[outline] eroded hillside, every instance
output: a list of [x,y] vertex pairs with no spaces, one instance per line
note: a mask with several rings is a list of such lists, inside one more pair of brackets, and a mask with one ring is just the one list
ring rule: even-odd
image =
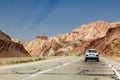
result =
[[[68,33],[64,34],[60,34],[55,37],[48,38],[45,36],[39,36],[32,41],[30,41],[27,45],[26,47],[25,45],[26,50],[30,53],[31,56],[43,56],[56,55],[54,56],[61,55],[78,55],[82,54],[86,47],[91,46],[93,46],[88,44],[92,44],[92,41],[97,39],[101,39],[108,35],[109,30],[112,28],[114,28],[119,27],[120,23],[120,22],[116,22],[110,23],[103,21],[95,21],[97,22],[93,22],[86,24],[85,24],[74,30]],[[103,53],[103,52],[102,48],[100,51]],[[112,39],[112,37],[112,36],[108,38],[111,39]],[[97,42],[96,40],[96,44],[98,42],[100,44],[98,40]],[[118,37],[119,38],[118,34],[116,37],[116,38]],[[111,34],[111,35],[115,36],[112,33]],[[93,47],[95,48],[94,45]],[[109,53],[111,53],[110,51]]]
[[13,42],[10,37],[6,34],[4,32],[0,31],[0,57],[18,57],[29,56],[28,52],[27,52],[21,44]]
[[120,26],[119,26],[115,28],[110,28],[107,32],[106,36],[102,38],[97,39],[93,41],[89,44],[87,48],[96,48],[101,54],[108,55],[115,55],[120,56]]

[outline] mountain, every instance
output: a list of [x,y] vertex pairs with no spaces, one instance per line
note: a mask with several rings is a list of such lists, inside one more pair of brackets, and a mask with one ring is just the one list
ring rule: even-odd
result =
[[48,38],[47,36],[43,35],[38,36],[33,40],[27,43],[22,41],[23,40],[15,39],[11,39],[8,35],[1,31],[0,32],[0,57],[7,57],[24,56],[55,56],[72,55],[80,55],[84,53],[85,49],[90,48],[96,48],[99,52],[100,54],[107,55],[120,55],[120,22],[115,22],[109,23],[101,20],[99,21],[93,22],[86,24],[80,26],[80,27],[73,30],[68,33],[64,34],[58,34],[57,36]]
[[29,42],[25,47],[25,48],[29,53],[31,56],[40,56],[40,52],[42,52],[42,49],[45,45],[46,41],[48,41],[48,40],[47,36],[41,35],[43,36],[37,36],[34,40]]
[[29,54],[28,53],[22,45],[18,43],[13,42],[11,38],[6,34],[4,32],[0,31],[0,57],[18,57],[29,56]]
[[120,56],[120,25],[119,23],[118,27],[114,28],[111,28],[107,31],[106,36],[103,37],[98,39],[94,40],[91,42],[90,43],[86,48],[96,48],[99,52],[100,53],[106,55],[113,55]]
[[[110,33],[112,35],[108,38],[111,40],[112,39],[116,37],[117,38],[119,38],[119,35],[114,36],[114,34],[118,34],[119,31],[120,33],[119,29],[118,28],[120,27],[120,22],[112,22],[114,23],[109,23],[110,26],[106,26],[109,28],[107,29],[106,29],[105,33],[106,31],[105,36],[97,38],[95,38],[88,40],[84,40],[80,46],[72,50],[74,51],[78,51],[78,50],[82,52],[80,53],[84,53],[85,51],[85,49],[90,48],[94,48],[98,49],[101,54],[107,53],[106,54],[108,55],[109,53],[109,55],[113,53],[114,56],[116,54],[111,51],[113,50],[109,50],[109,52],[107,51],[106,53],[105,49],[106,51],[106,48],[102,46],[106,46],[106,43],[103,39],[102,41],[101,39],[105,38],[107,42],[108,41],[110,41],[108,40],[107,40],[106,35],[107,37]],[[115,30],[113,29],[118,29],[118,30],[115,31],[113,35],[113,32],[109,32],[112,30]],[[108,43],[111,45],[112,45],[112,43]],[[119,46],[115,46],[118,48],[119,48]],[[117,50],[113,51],[115,52],[116,51],[117,53]],[[92,34],[92,33],[93,32],[89,33]],[[100,39],[101,41],[100,43]],[[108,47],[110,47],[109,45]]]
[[0,39],[7,41],[11,41],[11,38],[6,34],[0,30]]
[[85,48],[88,46],[90,46],[91,42],[94,40],[100,39],[108,35],[108,33],[109,29],[118,27],[120,23],[120,22],[116,22],[110,23],[103,21],[95,21],[97,22],[93,22],[86,24],[85,24],[68,33],[64,34],[60,34],[54,37],[49,38],[43,35],[41,36],[36,37],[34,40],[29,42],[25,47],[25,49],[29,52],[31,56],[46,56],[53,55],[51,56],[64,55],[79,55],[84,52]]
[[107,22],[103,21],[95,21],[97,22],[93,22],[86,24],[83,25],[78,28],[77,28],[74,30],[64,35],[63,39],[66,41],[73,41],[78,39],[86,41],[86,40],[89,41],[91,39],[95,39],[100,38],[105,36],[108,29],[113,27],[117,27],[113,25],[115,25],[115,23],[111,24]]

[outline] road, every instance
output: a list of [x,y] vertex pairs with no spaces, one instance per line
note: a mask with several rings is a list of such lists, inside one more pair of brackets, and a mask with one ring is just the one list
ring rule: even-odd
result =
[[99,62],[93,61],[84,62],[84,57],[63,57],[65,58],[61,58],[52,60],[41,61],[28,63],[14,65],[8,66],[1,66],[0,69],[0,80],[120,80],[120,72],[119,68],[120,66],[120,62],[118,61],[113,60],[105,58],[100,58],[100,60]]

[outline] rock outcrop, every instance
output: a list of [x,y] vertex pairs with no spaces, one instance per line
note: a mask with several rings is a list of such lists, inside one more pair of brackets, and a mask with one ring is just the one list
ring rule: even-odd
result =
[[25,47],[25,48],[29,53],[31,56],[40,56],[40,54],[42,51],[43,47],[44,47],[47,40],[48,40],[47,36],[41,35],[43,36],[37,36],[34,40],[29,42]]
[[0,30],[0,39],[3,40],[7,41],[11,41],[11,38],[6,34]]
[[1,31],[0,32],[0,57],[20,57],[29,56],[28,52],[27,52],[21,44],[13,42],[10,37]]
[[94,40],[86,47],[88,48],[96,48],[101,54],[108,55],[115,55],[120,56],[120,26],[119,26],[115,28],[110,28],[107,32],[105,37]]
[[45,36],[40,36],[38,37],[37,37],[32,41],[29,42],[25,48],[30,54],[32,56],[56,56],[60,55],[58,56],[63,55],[67,55],[68,52],[74,48],[74,47],[79,45],[81,43],[78,41],[69,42],[60,40],[58,37],[54,37],[48,38]]

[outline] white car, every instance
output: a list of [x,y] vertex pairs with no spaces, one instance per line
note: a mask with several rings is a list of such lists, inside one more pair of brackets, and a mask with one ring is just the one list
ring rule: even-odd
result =
[[99,61],[99,55],[96,49],[87,49],[85,53],[85,63],[88,59],[92,60],[95,59],[95,60]]

